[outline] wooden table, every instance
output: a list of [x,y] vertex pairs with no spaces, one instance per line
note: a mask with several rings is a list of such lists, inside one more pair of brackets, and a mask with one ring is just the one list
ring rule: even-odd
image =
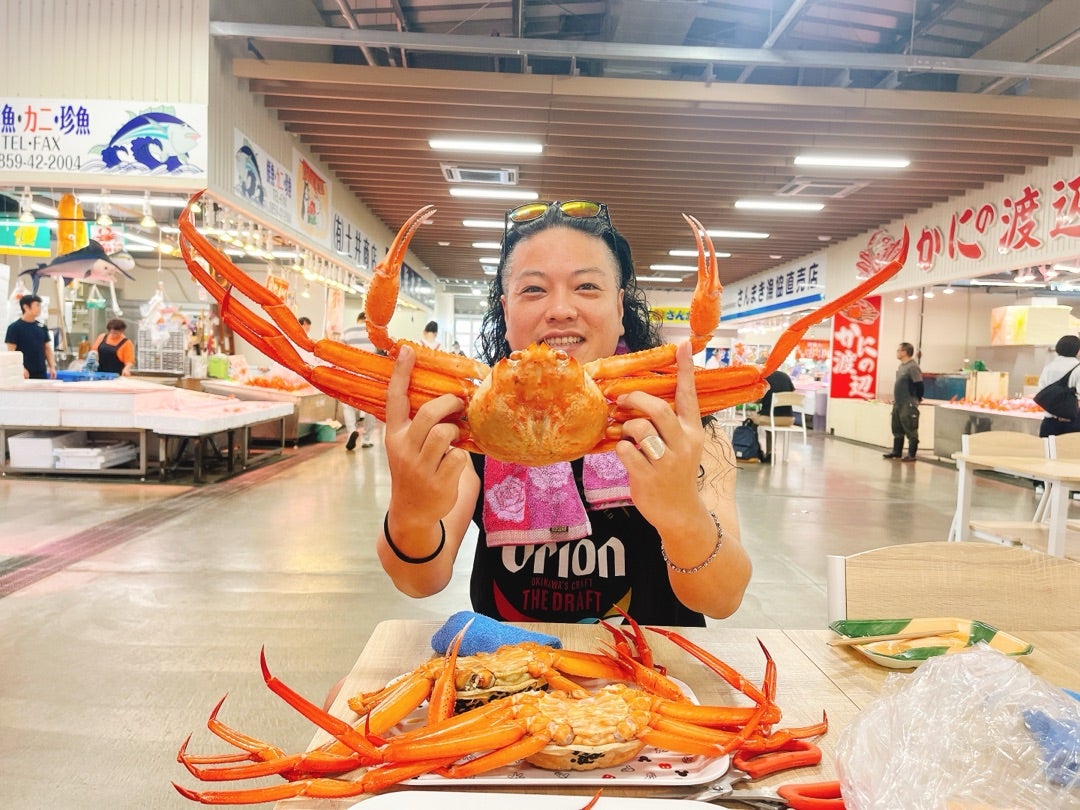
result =
[[1027,457],[985,456],[957,453],[952,456],[957,462],[958,474],[957,507],[950,539],[965,541],[971,540],[971,501],[975,470],[993,470],[1043,481],[1047,487],[1050,507],[1048,553],[1060,557],[1064,557],[1067,526],[1070,491],[1080,489],[1080,462],[1054,459],[1040,459]]
[[[827,646],[826,641],[836,636],[828,630],[765,630],[714,628],[679,628],[684,635],[735,667],[752,682],[761,683],[766,664],[757,640],[761,639],[778,665],[778,703],[783,711],[782,726],[800,726],[818,722],[826,711],[831,729],[816,741],[824,753],[821,764],[766,777],[753,783],[760,786],[836,779],[834,752],[840,733],[862,708],[877,697],[886,678],[895,671],[880,667],[850,648]],[[379,623],[347,679],[331,710],[334,715],[355,721],[356,715],[346,706],[349,695],[379,688],[432,655],[430,640],[439,623],[407,620],[393,620]],[[1035,652],[1021,659],[1033,673],[1059,686],[1080,691],[1080,631],[1033,631],[1009,630],[1035,645]],[[720,679],[666,639],[650,633],[650,640],[658,660],[669,666],[669,674],[689,684],[702,704],[751,705]],[[523,627],[560,636],[566,648],[595,651],[599,642],[608,640],[607,632],[595,625],[555,624],[527,624]],[[360,799],[316,800],[304,798],[278,802],[278,810],[344,810]],[[650,788],[604,790],[606,795],[650,795]],[[549,792],[591,794],[591,789],[576,787]],[[314,748],[330,738],[320,731],[311,743]],[[478,789],[512,792],[507,788],[486,786]]]

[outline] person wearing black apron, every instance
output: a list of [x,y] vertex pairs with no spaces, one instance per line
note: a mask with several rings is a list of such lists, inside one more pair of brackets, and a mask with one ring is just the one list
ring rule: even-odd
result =
[[124,334],[127,328],[125,321],[118,319],[111,319],[106,326],[107,332],[99,336],[93,345],[93,349],[98,355],[98,371],[129,376],[135,360],[133,344]]

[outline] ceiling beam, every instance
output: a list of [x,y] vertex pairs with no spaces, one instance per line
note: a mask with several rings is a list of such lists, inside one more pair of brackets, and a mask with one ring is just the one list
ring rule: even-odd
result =
[[250,39],[303,45],[387,47],[407,50],[475,55],[614,60],[788,68],[839,68],[987,76],[1072,82],[1080,82],[1080,66],[910,55],[808,51],[780,51],[765,49],[613,43],[456,35],[451,36],[362,29],[356,30],[301,26],[211,21],[210,36],[221,39]]

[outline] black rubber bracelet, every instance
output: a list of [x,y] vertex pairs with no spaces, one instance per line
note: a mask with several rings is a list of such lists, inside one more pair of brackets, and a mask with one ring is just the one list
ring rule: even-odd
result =
[[387,544],[390,549],[399,560],[409,564],[423,564],[434,560],[442,551],[444,547],[446,538],[445,527],[441,519],[439,523],[441,531],[441,536],[440,541],[436,549],[429,555],[422,557],[412,557],[407,555],[402,552],[394,545],[389,531],[388,522],[388,512],[384,517],[384,536]]

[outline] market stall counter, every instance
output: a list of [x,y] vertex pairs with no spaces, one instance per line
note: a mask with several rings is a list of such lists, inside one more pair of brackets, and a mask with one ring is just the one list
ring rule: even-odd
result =
[[254,439],[277,441],[295,444],[303,437],[314,431],[316,424],[336,418],[337,401],[312,386],[306,385],[290,390],[279,389],[230,380],[206,378],[199,381],[203,391],[247,401],[289,403],[293,411],[279,424],[267,424],[258,426],[251,434]]
[[[225,459],[228,474],[250,467],[249,437],[252,426],[286,419],[294,411],[288,403],[250,402],[122,378],[95,382],[27,381],[0,387],[0,448],[3,474],[24,473],[99,474],[147,478],[152,461],[156,461],[160,478],[177,469],[188,444],[193,446],[192,472],[196,484],[205,481],[205,448],[212,447]],[[214,440],[223,436],[224,454]],[[156,458],[150,440],[157,437]],[[281,453],[281,447],[275,453],[262,454],[268,459]]]
[[933,453],[939,458],[950,459],[962,451],[962,436],[989,431],[1014,431],[1038,436],[1041,423],[1046,414],[1029,399],[1001,400],[998,407],[961,403],[945,402],[937,403],[933,423]]

